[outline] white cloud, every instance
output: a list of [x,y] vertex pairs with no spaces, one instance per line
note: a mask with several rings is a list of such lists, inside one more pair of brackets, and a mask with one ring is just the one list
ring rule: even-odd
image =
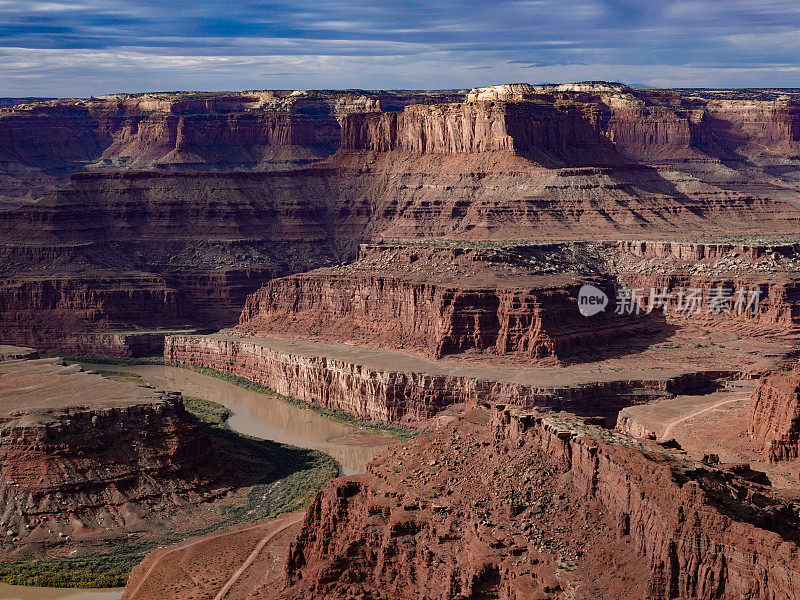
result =
[[365,0],[361,3],[341,0],[278,0],[278,5],[239,0],[172,0],[168,2],[149,0],[0,0],[0,15],[5,22],[0,47],[0,74],[4,95],[87,95],[104,91],[165,88],[202,89],[273,87],[462,87],[508,80],[559,81],[582,79],[610,79],[674,86],[706,85],[715,86],[798,85],[794,68],[800,48],[800,7],[795,0],[579,0],[499,0],[490,3],[466,0],[455,6],[450,0]]
[[767,36],[762,33],[741,33],[725,36],[725,40],[731,44],[743,50],[751,51],[758,50],[773,50],[780,49],[786,51],[800,51],[800,28],[779,32],[774,32]]
[[[6,77],[5,95],[35,95],[87,96],[105,93],[157,90],[202,89],[225,90],[282,88],[297,89],[322,88],[463,88],[509,81],[569,81],[600,79],[645,83],[665,87],[723,87],[755,81],[765,85],[776,76],[797,77],[800,66],[789,64],[772,64],[755,67],[731,67],[675,66],[664,64],[631,65],[607,63],[595,64],[529,65],[509,63],[503,60],[483,61],[476,55],[434,51],[412,57],[397,55],[363,57],[328,55],[309,55],[209,56],[157,54],[140,51],[91,51],[37,50],[6,48],[0,50]],[[53,68],[66,75],[63,80],[54,81],[51,75]]]

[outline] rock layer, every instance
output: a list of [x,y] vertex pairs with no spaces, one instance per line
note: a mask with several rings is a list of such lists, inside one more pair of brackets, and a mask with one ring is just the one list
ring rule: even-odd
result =
[[[538,385],[534,383],[520,383],[514,369],[506,369],[494,379],[448,373],[447,367],[437,370],[401,369],[401,365],[389,366],[393,359],[387,354],[382,357],[348,358],[344,355],[336,356],[330,346],[310,344],[297,350],[292,341],[246,338],[220,334],[201,336],[174,335],[166,337],[164,355],[167,362],[204,367],[235,374],[273,389],[280,394],[367,419],[388,423],[402,422],[421,425],[438,413],[455,404],[471,405],[504,402],[524,406],[554,406],[586,414],[615,415],[614,411],[633,401],[644,402],[663,393],[701,393],[714,387],[714,380],[733,374],[721,371],[693,371],[652,380],[640,379],[609,379],[572,385]],[[393,356],[399,362],[405,357],[399,353]]]
[[[13,290],[46,280],[66,290],[94,277],[93,293],[118,295],[130,278],[151,279],[153,292],[127,304],[128,314],[100,315],[101,331],[232,325],[246,297],[271,278],[351,260],[361,242],[434,238],[447,241],[606,239],[796,233],[800,214],[792,202],[798,190],[797,92],[760,91],[719,92],[635,91],[621,85],[590,82],[557,86],[509,85],[473,90],[464,101],[452,92],[256,92],[237,94],[151,94],[18,105],[0,110],[0,194],[26,206],[0,211],[0,277],[9,282],[0,303],[13,305]],[[13,331],[19,344],[51,340],[51,348],[75,353],[74,335],[93,331],[90,319],[65,320],[63,340],[53,331],[35,338],[35,319],[12,308],[0,313],[0,336]],[[776,307],[770,314],[782,322],[795,287],[774,282]],[[162,313],[150,311],[151,298],[174,293],[174,308]],[[104,314],[106,304],[85,309],[81,298],[68,294],[60,304]],[[46,308],[34,317],[57,323],[60,310]],[[537,303],[526,297],[496,297],[486,302]],[[64,183],[73,174],[67,185],[42,199],[43,191]],[[111,172],[74,174],[80,168]],[[464,349],[465,340],[454,340],[453,349]]]
[[453,154],[502,151],[529,155],[540,161],[585,161],[591,153],[594,161],[603,160],[602,154],[613,155],[599,128],[599,111],[595,105],[576,103],[506,103],[469,103],[409,106],[402,112],[352,114],[343,119],[341,149],[384,152],[396,151],[420,154],[435,153]]
[[[663,312],[678,323],[687,320],[749,337],[763,336],[795,338],[798,332],[798,302],[800,298],[800,248],[795,244],[760,245],[756,244],[726,244],[626,241],[615,245],[621,252],[612,259],[612,268],[618,272],[621,283],[640,297],[642,309]],[[690,308],[689,294],[701,301],[695,306]]]
[[[325,210],[305,200],[277,201],[274,191],[258,182],[271,175],[219,174],[224,179],[237,182],[234,188],[220,194],[210,177],[146,173],[126,176],[93,173],[75,177],[72,185],[33,207],[0,213],[2,235],[0,277],[0,337],[37,346],[43,350],[77,355],[88,347],[78,337],[91,333],[128,330],[134,332],[202,326],[211,329],[234,322],[247,295],[271,277],[331,263],[338,253],[325,227]],[[100,354],[119,354],[117,347],[98,348]]]
[[16,343],[30,343],[46,353],[67,349],[75,355],[96,346],[104,354],[140,356],[146,354],[160,353],[161,347],[156,339],[148,339],[145,334],[124,336],[116,340],[108,330],[122,327],[156,328],[166,325],[179,325],[187,322],[186,303],[183,294],[168,286],[163,279],[137,275],[125,276],[118,273],[115,278],[105,279],[96,277],[51,279],[0,280],[0,312],[3,316],[2,336],[6,340]]
[[381,346],[419,350],[435,358],[468,352],[515,356],[527,361],[554,361],[602,342],[618,343],[635,334],[652,333],[659,325],[642,319],[614,317],[613,306],[590,319],[580,314],[577,295],[581,285],[596,285],[613,298],[613,280],[602,272],[603,259],[592,244],[522,246],[484,250],[478,248],[419,245],[363,245],[358,260],[352,264],[276,279],[248,298],[235,331],[245,336],[274,335],[372,344]]
[[772,462],[795,459],[800,456],[800,377],[795,369],[790,371],[774,371],[763,376],[759,381],[751,397],[749,416],[749,435],[763,445],[765,456]]
[[[520,361],[544,363],[598,358],[598,346],[607,342],[619,350],[641,338],[652,338],[672,326],[695,323],[752,338],[764,336],[791,338],[798,333],[800,258],[796,245],[681,244],[670,242],[623,241],[615,243],[507,244],[483,248],[454,243],[438,245],[427,243],[361,245],[359,258],[353,263],[275,279],[248,298],[234,333],[247,337],[272,336],[351,343],[418,351],[437,359],[447,355],[512,357]],[[587,318],[579,310],[578,292],[585,284],[601,289],[609,300],[604,310]],[[634,297],[628,304],[623,297],[626,290]]]
[[106,380],[99,375],[83,372],[78,365],[66,366],[59,358],[0,362],[0,517],[5,535],[0,540],[4,555],[19,558],[35,557],[68,544],[73,539],[99,544],[116,543],[136,532],[151,531],[164,526],[166,513],[176,526],[179,521],[191,519],[188,503],[199,502],[228,490],[225,464],[185,409],[180,394],[142,388],[133,383]]
[[288,559],[285,598],[324,597],[437,598],[636,598],[758,599],[795,598],[798,590],[798,522],[790,507],[755,485],[727,472],[680,464],[664,452],[626,447],[623,439],[574,421],[499,407],[490,428],[461,421],[429,436],[423,436],[370,464],[367,474],[335,481],[315,498]]
[[68,174],[87,169],[103,170],[156,168],[162,170],[210,169],[215,170],[271,170],[292,168],[324,158],[338,149],[340,136],[339,118],[352,112],[381,110],[382,103],[389,109],[402,108],[406,103],[436,98],[436,94],[389,94],[358,92],[294,92],[270,91],[217,94],[169,93],[123,94],[85,100],[69,99],[17,104],[0,109],[0,203],[30,202],[64,181]]

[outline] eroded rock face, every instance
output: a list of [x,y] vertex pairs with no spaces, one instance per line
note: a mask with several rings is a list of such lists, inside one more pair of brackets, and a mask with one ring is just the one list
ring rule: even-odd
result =
[[89,540],[99,544],[118,543],[133,533],[152,532],[167,524],[192,519],[186,507],[231,488],[224,482],[226,465],[184,407],[180,394],[146,389],[131,383],[110,381],[97,374],[83,372],[78,365],[66,366],[58,358],[0,362],[0,517],[5,535],[0,538],[4,554],[21,558],[39,556],[72,541]]
[[164,358],[167,362],[206,367],[240,376],[268,387],[280,394],[382,423],[402,423],[422,427],[438,413],[456,404],[469,406],[505,402],[521,406],[551,406],[583,413],[608,415],[631,402],[630,394],[636,389],[636,401],[645,401],[662,393],[699,393],[713,386],[712,381],[732,374],[721,371],[690,372],[656,379],[615,379],[571,385],[555,384],[519,383],[515,369],[502,370],[493,377],[453,374],[446,369],[405,368],[407,356],[397,353],[392,356],[362,356],[349,354],[346,348],[316,344],[298,345],[292,340],[250,338],[224,334],[208,335],[170,335],[165,338]]
[[[103,322],[102,330],[202,327],[220,327],[234,322],[247,296],[270,278],[340,262],[353,254],[359,242],[372,237],[519,238],[596,236],[610,214],[617,220],[602,232],[643,231],[652,225],[640,217],[663,214],[662,227],[672,230],[703,229],[704,218],[681,202],[666,211],[669,201],[618,185],[612,171],[595,169],[543,170],[516,156],[518,171],[503,170],[500,159],[475,165],[476,171],[464,176],[461,157],[433,155],[397,160],[393,152],[370,158],[366,170],[357,166],[362,159],[350,153],[323,167],[275,174],[215,173],[200,177],[188,174],[93,174],[76,176],[70,186],[35,206],[0,213],[1,255],[0,275],[5,279],[1,332],[22,344],[38,343],[58,351],[74,354],[78,349],[53,327],[46,336],[24,337],[40,322],[62,322],[65,335],[95,330],[92,322]],[[776,206],[759,201],[732,201],[710,211],[716,223],[736,219],[742,228],[778,227]],[[22,292],[46,287],[65,292],[53,307]],[[125,297],[129,281],[152,282],[138,291],[137,302],[116,303],[113,299]],[[65,319],[57,307],[84,307]],[[163,309],[148,308],[161,297],[169,300]],[[44,307],[36,315],[30,314],[32,305]],[[792,215],[781,213],[789,227]],[[92,319],[82,318],[83,313],[98,315]],[[13,308],[21,303],[29,313]]]
[[[143,327],[162,327],[186,322],[186,302],[184,296],[161,279],[153,277],[138,277],[134,275],[128,278],[120,276],[111,281],[96,277],[82,278],[33,278],[26,280],[0,280],[0,312],[4,317],[3,338],[11,342],[26,342],[37,346],[44,352],[51,352],[68,346],[78,354],[81,346],[92,346],[92,332],[113,329],[115,323],[137,323]],[[137,356],[136,347],[120,339],[115,344],[111,337],[106,337],[107,344],[101,343],[104,338],[95,339],[94,345],[108,348],[110,353],[124,355],[126,346]],[[145,344],[142,349],[152,350],[153,344]],[[83,344],[77,340],[81,335],[86,340]],[[67,341],[71,334],[75,339]]]
[[0,110],[0,205],[31,202],[64,181],[70,173],[90,169],[106,170],[156,168],[163,170],[278,170],[301,166],[328,156],[338,150],[340,137],[339,118],[350,113],[380,110],[382,100],[392,110],[432,96],[408,94],[393,96],[379,93],[263,91],[259,92],[220,94],[165,93],[106,96],[88,100],[68,99],[14,105]]
[[[615,249],[622,250],[609,260],[623,285],[641,296],[642,308],[664,312],[677,323],[689,321],[752,338],[765,335],[775,338],[794,339],[798,332],[797,304],[800,299],[800,250],[796,244],[765,245],[688,243],[648,241],[617,242]],[[686,297],[690,292],[702,298],[702,304],[688,311]],[[666,302],[658,296],[665,291],[670,295]],[[713,304],[715,297],[724,299]]]
[[763,444],[765,456],[771,461],[791,460],[800,457],[800,376],[796,369],[787,371],[774,371],[763,376],[759,381],[751,397],[749,420],[749,432],[752,437]]
[[[152,94],[47,102],[1,110],[0,161],[5,155],[6,196],[22,204],[74,176],[65,187],[31,205],[0,212],[0,277],[7,282],[1,291],[0,337],[13,329],[15,341],[75,353],[74,335],[89,332],[232,326],[247,296],[269,279],[354,259],[359,243],[381,240],[577,240],[797,232],[800,214],[791,201],[797,193],[797,98],[768,92],[690,93],[675,91],[636,91],[618,84],[587,82],[560,86],[502,85],[475,91],[464,101],[453,92],[261,92],[213,95]],[[795,284],[772,281],[777,307],[770,318],[781,320]],[[130,280],[138,279],[148,291],[126,302],[128,312],[114,308]],[[63,290],[53,309],[38,301],[38,288]],[[65,323],[63,336],[54,328],[36,338],[35,321]],[[513,296],[485,299],[489,303],[536,303],[539,299]],[[17,311],[19,302],[44,307],[34,315]],[[457,351],[470,344],[455,333],[451,346]],[[76,306],[74,319],[62,317],[61,307]],[[165,298],[168,310],[151,310],[158,298]],[[512,334],[504,344],[511,349],[520,345]],[[82,168],[112,172],[73,174]],[[133,172],[143,167],[172,172]],[[529,343],[527,351],[538,353],[541,345]],[[417,292],[397,288],[400,296]]]
[[[469,358],[477,355],[501,357],[542,364],[581,360],[586,351],[607,343],[619,347],[643,337],[651,337],[666,327],[695,323],[752,338],[794,339],[798,331],[795,306],[800,298],[800,256],[795,245],[762,246],[632,241],[612,243],[508,244],[485,248],[453,243],[439,245],[428,243],[362,245],[356,262],[276,279],[248,298],[234,333],[247,337],[274,336],[359,344],[417,351],[437,359],[451,354]],[[583,284],[602,290],[609,301],[602,311],[587,318],[580,311],[578,295]],[[622,297],[626,290],[634,297],[629,305]]]
[[652,161],[659,160],[675,160],[702,159],[702,153],[692,146],[692,122],[702,120],[702,110],[694,109],[674,109],[662,106],[648,107],[641,105],[635,107],[616,110],[609,125],[609,136],[620,153],[629,158]]
[[768,162],[777,157],[796,161],[800,147],[800,104],[797,99],[785,98],[766,101],[723,99],[709,101],[697,135],[698,145],[708,152],[717,151],[726,158],[749,159],[759,162]]
[[25,414],[3,419],[0,461],[3,465],[4,506],[2,512],[7,521],[17,513],[41,517],[61,513],[55,496],[63,493],[72,497],[72,509],[79,512],[102,500],[109,501],[116,496],[130,502],[143,499],[162,486],[182,489],[182,483],[172,481],[184,474],[193,479],[192,472],[211,460],[212,449],[207,440],[203,438],[180,402],[180,397],[172,395],[150,405],[94,410],[74,409],[63,415]]
[[402,112],[353,114],[345,117],[342,126],[342,150],[397,151],[423,154],[430,153],[450,154],[503,151],[517,153],[528,153],[540,160],[577,160],[586,159],[580,154],[592,152],[595,161],[602,161],[605,142],[599,127],[599,110],[595,105],[576,103],[503,103],[480,102],[472,103],[409,106]]
[[[93,345],[77,339],[84,334],[127,331],[142,332],[198,326],[214,329],[235,321],[248,294],[271,277],[332,263],[338,253],[325,226],[326,209],[309,200],[276,201],[285,194],[259,182],[271,175],[217,174],[234,186],[221,193],[210,174],[205,178],[182,175],[143,173],[128,176],[116,174],[86,174],[75,177],[71,185],[37,205],[13,211],[0,211],[2,265],[0,269],[0,337],[39,346],[43,351],[79,354]],[[102,355],[120,355],[119,346],[94,344]],[[161,353],[163,346],[155,346],[155,353]]]
[[[424,421],[448,406],[475,397],[474,380],[466,382],[460,378],[394,371],[381,371],[351,362],[322,356],[310,356],[288,352],[254,341],[217,335],[209,336],[166,336],[163,356],[169,362],[208,367],[236,374],[266,386],[283,395],[320,405],[333,410],[341,410],[365,419],[387,423]],[[515,390],[516,396],[522,390]]]
[[272,335],[362,343],[421,351],[432,357],[475,352],[514,356],[529,362],[554,362],[603,340],[613,343],[657,327],[640,319],[615,318],[612,308],[589,319],[580,313],[577,295],[581,285],[595,285],[614,297],[612,277],[603,272],[603,257],[593,244],[561,245],[552,244],[489,249],[416,245],[362,245],[358,261],[346,266],[322,269],[274,280],[248,298],[235,332],[247,336]]
[[[650,599],[675,598],[792,598],[798,594],[798,521],[791,509],[758,486],[730,474],[707,468],[681,467],[663,452],[624,447],[621,438],[573,421],[499,407],[490,425],[475,425],[483,418],[475,414],[384,454],[369,465],[367,474],[335,481],[318,494],[291,549],[283,598],[302,598],[311,595],[338,598],[365,596],[384,598],[561,598],[572,597]],[[731,499],[728,489],[735,489],[739,500]]]

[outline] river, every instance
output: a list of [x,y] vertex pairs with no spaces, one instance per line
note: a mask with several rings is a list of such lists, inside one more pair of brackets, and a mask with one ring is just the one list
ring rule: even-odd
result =
[[[199,397],[224,405],[231,413],[228,423],[232,429],[261,438],[323,451],[337,460],[342,476],[364,471],[366,463],[387,448],[392,440],[383,436],[365,434],[354,427],[332,421],[310,410],[289,404],[269,395],[247,390],[216,378],[185,369],[160,365],[110,366],[85,364],[84,369],[120,370],[137,373],[147,382],[159,389],[180,391],[186,395]],[[122,589],[92,590],[41,588],[0,584],[0,600],[118,600],[122,594]]]
[[310,410],[286,403],[273,396],[250,391],[216,378],[178,367],[155,365],[141,365],[120,367],[103,367],[137,373],[146,381],[158,389],[177,390],[189,396],[195,396],[224,405],[232,413],[228,421],[230,427],[240,432],[262,438],[322,451],[330,455],[339,463],[341,474],[346,475],[364,472],[366,463],[388,447],[391,439],[381,435],[365,435],[354,427],[332,421]]

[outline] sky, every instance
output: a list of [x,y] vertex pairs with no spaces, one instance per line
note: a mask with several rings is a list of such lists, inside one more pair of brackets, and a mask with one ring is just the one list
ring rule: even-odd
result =
[[339,88],[384,89],[429,89],[464,88],[508,82],[556,82],[604,80],[661,87],[800,87],[800,0],[516,0],[445,2],[440,0],[318,0],[267,2],[240,0],[46,0],[0,0],[0,96],[84,97],[106,93],[181,90],[306,89]]

